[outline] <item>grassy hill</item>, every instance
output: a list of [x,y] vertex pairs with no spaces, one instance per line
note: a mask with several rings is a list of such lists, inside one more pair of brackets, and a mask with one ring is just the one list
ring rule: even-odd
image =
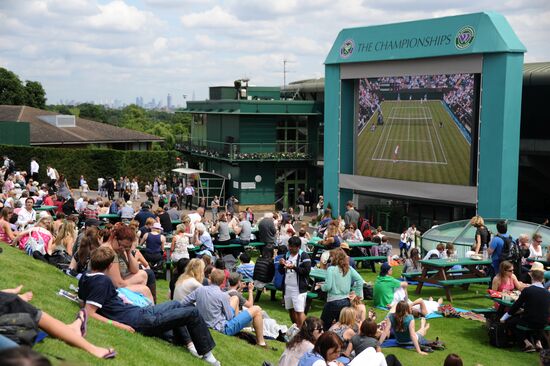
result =
[[[116,348],[118,354],[115,360],[99,360],[82,351],[66,345],[62,342],[49,338],[35,346],[35,350],[45,354],[54,361],[61,359],[70,364],[85,365],[208,365],[206,363],[193,357],[185,350],[158,339],[145,337],[138,334],[131,334],[91,319],[88,328],[88,339],[99,346]],[[437,351],[427,356],[421,356],[412,351],[394,348],[384,350],[385,354],[394,353],[405,366],[440,366],[448,353],[458,353],[468,365],[536,365],[538,355],[524,354],[514,349],[497,349],[489,346],[484,323],[459,319],[435,319],[430,321],[431,327],[427,337],[432,339],[437,336],[447,343],[448,347],[447,351]],[[0,288],[11,288],[23,283],[25,290],[32,290],[34,294],[32,304],[65,322],[72,322],[78,309],[76,304],[56,295],[60,288],[67,289],[71,283],[76,285],[77,281],[48,265],[32,259],[21,252],[4,244],[0,244],[4,251],[0,256]],[[225,336],[213,331],[212,333],[217,345],[213,352],[224,366],[238,365],[243,366],[253,365],[260,366],[264,360],[276,364],[284,348],[282,343],[274,341],[268,343],[279,351],[267,351],[248,344],[234,337]],[[483,297],[484,286],[474,286],[468,291],[457,289],[453,290],[454,306],[466,309],[491,306],[491,301]],[[279,301],[271,303],[268,294],[264,294],[259,304],[273,318],[279,322],[289,325],[289,317]],[[160,302],[167,301],[167,281],[159,281],[157,289]],[[443,296],[443,290],[435,288],[423,288],[422,297]],[[322,308],[322,302],[314,301],[310,315],[320,316]],[[376,277],[372,273],[362,270],[360,272],[367,281],[373,281]],[[379,319],[383,317],[383,311],[378,311]],[[373,302],[367,301],[367,306],[371,306]],[[416,298],[411,290],[410,295]]]

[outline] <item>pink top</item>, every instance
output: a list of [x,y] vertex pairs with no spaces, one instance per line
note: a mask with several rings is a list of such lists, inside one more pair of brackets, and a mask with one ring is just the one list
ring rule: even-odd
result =
[[0,241],[2,242],[9,243],[7,244],[11,243],[11,239],[9,237],[7,233],[0,224]]
[[[39,227],[31,229],[30,234],[34,238],[37,240],[39,235],[45,243],[44,249],[47,253],[48,251],[48,244],[53,237],[51,233],[47,230],[43,228]],[[24,235],[19,241],[19,247],[21,250],[25,250],[25,247],[27,242],[29,238],[29,235]]]
[[511,276],[508,280],[508,281],[505,282],[503,278],[501,276],[501,281],[497,290],[501,292],[510,291],[511,291],[515,290],[514,282]]

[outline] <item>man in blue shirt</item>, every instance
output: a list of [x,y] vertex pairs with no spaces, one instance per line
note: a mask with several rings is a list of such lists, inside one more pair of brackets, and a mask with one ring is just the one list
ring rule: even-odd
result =
[[497,222],[496,228],[497,226],[498,235],[495,235],[491,241],[489,246],[488,253],[491,257],[492,261],[492,270],[491,277],[493,277],[499,273],[499,268],[501,260],[501,257],[504,246],[504,238],[511,237],[507,233],[507,223],[503,220]]
[[90,317],[118,328],[132,333],[136,331],[147,336],[165,337],[168,332],[172,334],[173,343],[177,345],[185,344],[192,354],[203,359],[212,365],[219,365],[219,363],[211,352],[215,345],[204,319],[199,313],[198,309],[192,306],[185,306],[176,301],[170,301],[155,306],[139,307],[124,301],[118,294],[116,289],[111,280],[105,273],[112,265],[116,254],[110,246],[102,246],[92,252],[90,258],[91,272],[84,274],[79,281],[78,297],[84,301],[86,310]]
[[225,278],[224,270],[214,269],[210,276],[210,286],[201,286],[188,295],[182,300],[182,304],[186,305],[195,304],[199,312],[204,318],[207,325],[211,328],[226,335],[232,336],[237,334],[251,322],[256,334],[256,341],[259,346],[263,347],[267,347],[263,334],[263,324],[262,309],[254,305],[247,309],[239,312],[239,299],[235,296],[231,296],[226,292],[222,291],[220,287]]

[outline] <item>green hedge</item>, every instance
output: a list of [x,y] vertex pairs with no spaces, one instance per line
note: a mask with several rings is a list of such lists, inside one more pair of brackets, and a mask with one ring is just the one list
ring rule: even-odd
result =
[[180,154],[175,151],[129,151],[102,149],[96,149],[29,147],[5,145],[0,145],[0,156],[8,155],[16,163],[16,170],[29,172],[31,158],[35,156],[40,166],[40,182],[47,182],[46,169],[48,164],[52,166],[61,174],[66,176],[72,188],[77,188],[80,175],[84,175],[91,189],[97,189],[97,177],[114,177],[127,176],[132,178],[137,176],[142,190],[145,182],[151,181],[158,176],[169,176],[176,163],[176,157]]

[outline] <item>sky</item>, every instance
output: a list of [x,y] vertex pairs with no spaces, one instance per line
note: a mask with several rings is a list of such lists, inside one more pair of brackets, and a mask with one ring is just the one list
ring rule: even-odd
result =
[[126,103],[134,103],[137,96],[142,96],[146,102],[152,98],[166,100],[166,94],[171,93],[174,104],[184,104],[184,94],[188,100],[200,100],[208,98],[208,87],[215,85],[233,85],[233,80],[248,77],[251,85],[283,86],[283,60],[287,60],[287,82],[322,77],[324,73],[323,62],[339,31],[344,28],[388,23],[484,11],[497,11],[504,15],[528,50],[525,56],[525,62],[550,61],[550,0],[495,0],[459,1],[437,0],[227,0],[0,0],[0,65],[18,74],[21,79],[40,81],[46,90],[49,104],[67,100],[104,102],[118,99]]

